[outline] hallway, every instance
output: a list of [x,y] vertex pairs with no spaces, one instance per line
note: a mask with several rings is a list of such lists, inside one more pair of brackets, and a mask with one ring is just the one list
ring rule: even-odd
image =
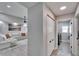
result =
[[58,50],[57,52],[57,50],[52,53],[52,56],[71,56],[70,44],[66,42],[62,42],[59,47]]

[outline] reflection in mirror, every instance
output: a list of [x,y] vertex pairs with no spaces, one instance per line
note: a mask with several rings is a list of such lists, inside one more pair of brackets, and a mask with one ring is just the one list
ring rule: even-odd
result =
[[29,23],[25,20],[29,19],[26,17],[28,16],[27,12],[28,14],[27,7],[24,6],[17,2],[0,2],[0,55],[3,56],[27,56],[27,51],[28,53],[27,48],[28,50],[28,44],[27,46],[28,42],[28,38],[27,23]]

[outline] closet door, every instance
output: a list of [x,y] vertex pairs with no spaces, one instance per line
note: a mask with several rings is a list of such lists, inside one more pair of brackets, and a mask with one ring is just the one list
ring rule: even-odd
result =
[[54,50],[55,42],[55,21],[51,18],[47,16],[47,52],[48,56],[51,55],[52,51]]

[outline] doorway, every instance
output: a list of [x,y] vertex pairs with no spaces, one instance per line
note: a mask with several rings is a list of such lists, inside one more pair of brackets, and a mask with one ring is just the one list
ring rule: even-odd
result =
[[71,36],[70,38],[71,33],[71,29],[70,20],[66,21],[62,21],[58,22],[58,54],[56,55],[63,56],[70,56],[71,54],[71,50],[72,46],[71,48],[71,42],[70,44],[71,40]]

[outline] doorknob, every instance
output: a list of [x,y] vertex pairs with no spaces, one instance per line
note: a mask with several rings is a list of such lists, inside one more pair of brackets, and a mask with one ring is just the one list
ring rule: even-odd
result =
[[79,37],[77,37],[77,40],[79,40]]
[[72,37],[72,34],[71,35]]
[[51,41],[48,42],[51,43]]
[[72,25],[72,22],[71,23]]

